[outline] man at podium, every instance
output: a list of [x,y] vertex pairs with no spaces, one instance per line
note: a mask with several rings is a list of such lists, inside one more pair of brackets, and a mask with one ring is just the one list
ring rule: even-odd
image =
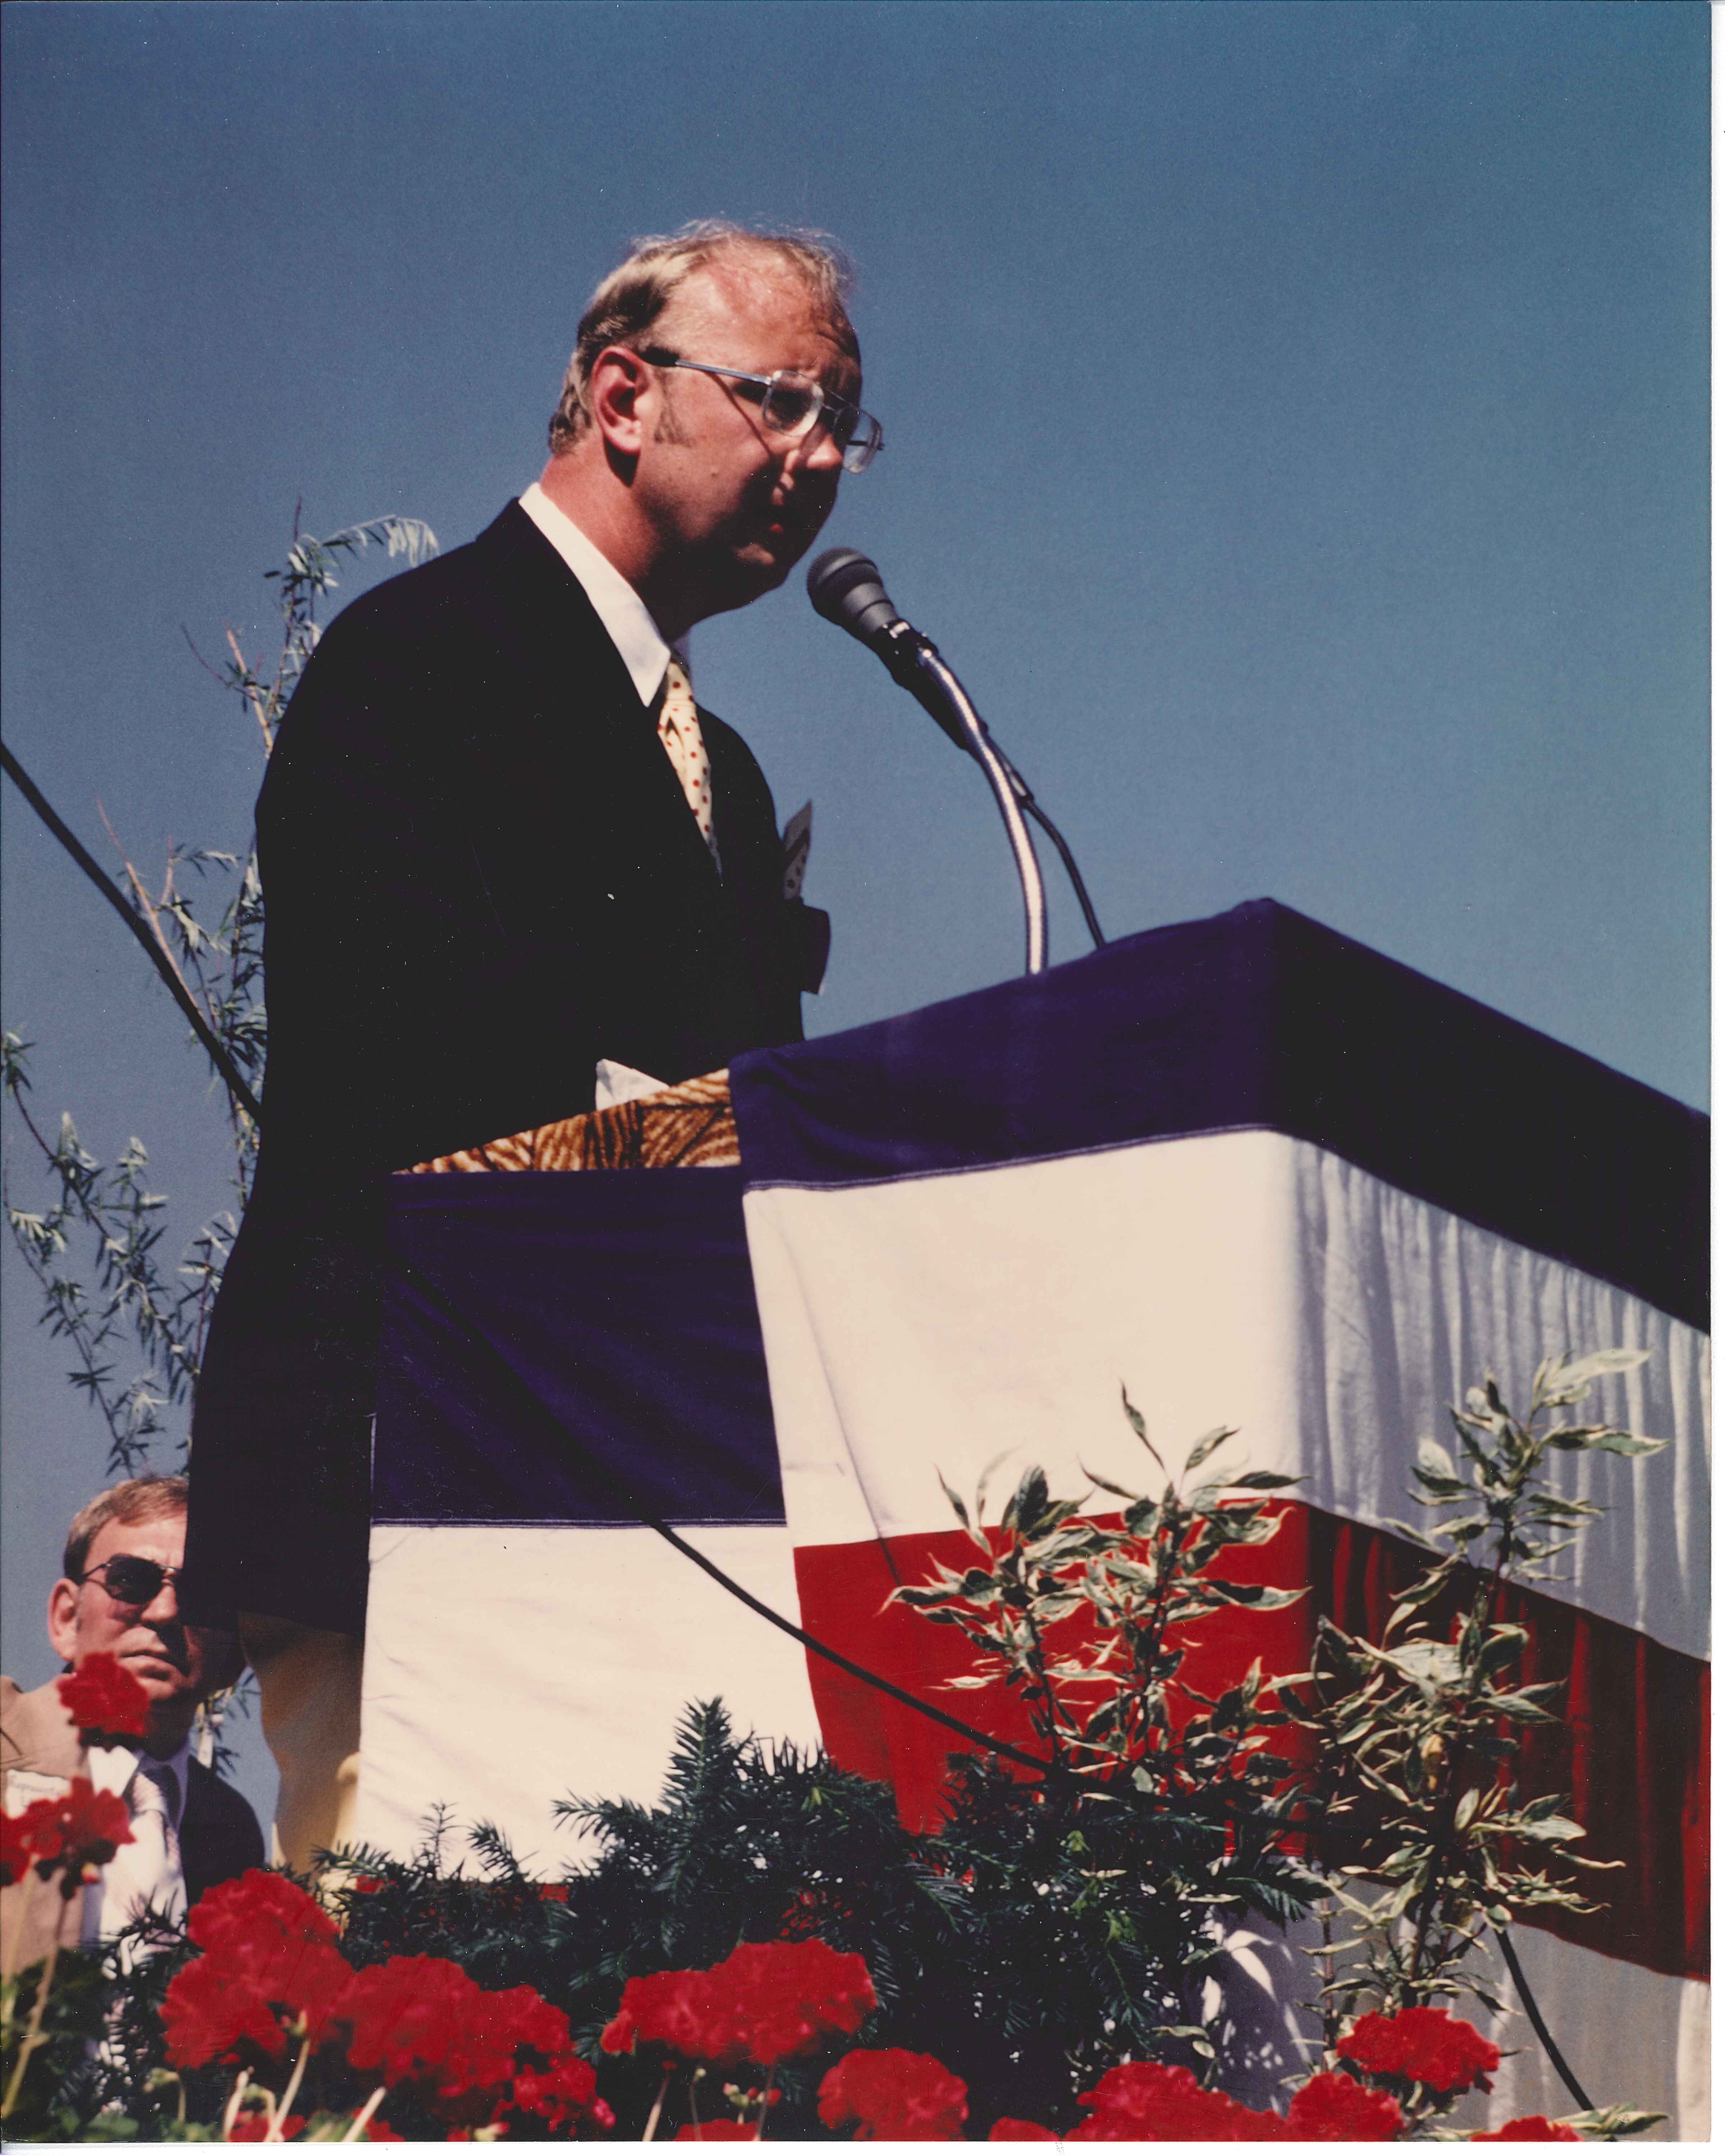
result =
[[844,262],[823,240],[706,223],[641,245],[599,285],[582,320],[540,478],[473,542],[375,589],[331,624],[285,716],[257,807],[270,1034],[265,1133],[253,1198],[223,1283],[198,1398],[184,1602],[204,1622],[237,1622],[261,1685],[263,1724],[283,1774],[276,1853],[297,1865],[341,1839],[356,1771],[368,1527],[368,1458],[384,1176],[390,1171],[590,1108],[601,1057],[671,1082],[719,1067],[742,1050],[801,1039],[800,993],[819,985],[827,920],[802,904],[765,779],[741,737],[695,701],[685,639],[694,624],[778,588],[826,522],[843,472],[865,470],[882,438],[865,413]]

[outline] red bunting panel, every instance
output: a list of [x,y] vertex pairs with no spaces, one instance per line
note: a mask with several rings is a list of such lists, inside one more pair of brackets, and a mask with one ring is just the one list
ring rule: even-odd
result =
[[[1519,1681],[1564,1681],[1564,1722],[1524,1734],[1520,1783],[1525,1796],[1567,1790],[1587,1837],[1581,1853],[1624,1868],[1584,1876],[1587,1890],[1610,1906],[1591,1916],[1543,1915],[1534,1922],[1571,1942],[1670,1976],[1707,1977],[1707,1789],[1708,1666],[1622,1625],[1525,1589],[1502,1594],[1494,1618],[1524,1626],[1530,1634]],[[797,1577],[804,1628],[876,1672],[991,1734],[1022,1744],[1029,1734],[1024,1710],[1003,1688],[949,1690],[949,1681],[975,1666],[963,1633],[887,1599],[896,1586],[924,1582],[937,1561],[962,1570],[975,1549],[957,1530],[797,1550]],[[1388,1615],[1391,1595],[1420,1569],[1419,1553],[1390,1534],[1288,1502],[1280,1532],[1266,1546],[1224,1553],[1225,1577],[1312,1590],[1301,1602],[1276,1613],[1219,1612],[1193,1632],[1183,1674],[1196,1690],[1214,1697],[1259,1658],[1266,1671],[1286,1675],[1307,1667],[1317,1614],[1372,1637]],[[931,1824],[938,1814],[946,1756],[956,1742],[938,1726],[811,1655],[810,1678],[826,1746],[839,1765],[894,1784],[906,1824]]]

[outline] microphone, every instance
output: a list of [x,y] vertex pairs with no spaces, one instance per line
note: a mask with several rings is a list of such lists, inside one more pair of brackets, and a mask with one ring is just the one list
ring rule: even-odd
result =
[[876,635],[902,621],[886,590],[878,567],[870,558],[854,548],[828,549],[811,564],[806,580],[809,596],[817,613],[865,643],[872,644]]
[[1105,940],[1075,860],[1066,843],[991,735],[957,678],[932,640],[902,618],[888,594],[877,564],[857,549],[837,547],[814,560],[805,577],[809,598],[816,612],[874,651],[899,685],[912,695],[956,746],[976,760],[989,781],[1015,856],[1025,901],[1027,973],[1040,973],[1047,963],[1046,907],[1041,876],[1023,814],[1025,810],[1050,834],[1070,876],[1094,942],[1099,948]]
[[914,696],[954,744],[968,755],[978,755],[976,742],[956,712],[946,687],[931,669],[942,664],[933,643],[901,616],[887,593],[876,563],[856,549],[836,548],[826,551],[810,565],[805,583],[814,610],[874,651],[899,684]]

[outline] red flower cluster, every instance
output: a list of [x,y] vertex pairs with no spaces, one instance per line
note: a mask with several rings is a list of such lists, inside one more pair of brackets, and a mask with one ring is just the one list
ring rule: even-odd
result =
[[[614,2123],[608,2107],[597,2099],[593,2069],[573,2053],[566,2016],[527,1986],[487,1993],[451,1962],[432,1957],[401,1957],[356,1973],[337,1948],[336,1926],[311,1897],[279,1875],[255,1871],[208,1892],[192,1911],[187,1931],[203,1954],[172,1978],[162,2009],[169,2065],[179,2070],[251,2054],[280,2058],[290,2039],[345,2046],[348,2066],[391,2087],[413,2082],[421,2101],[469,2129],[523,2112],[557,2128],[584,2118],[603,2127]],[[378,2123],[372,2138],[396,2138]]]
[[617,2015],[602,2033],[601,2046],[608,2052],[632,2051],[639,2042],[656,2042],[684,2056],[728,2066],[752,2061],[768,2067],[814,2050],[828,2033],[853,2034],[877,2002],[866,1966],[860,1955],[839,1953],[820,1941],[742,1945],[709,1971],[673,1971],[628,1980]]
[[988,2137],[990,2141],[1029,2140],[1033,2141],[1057,2141],[1061,2138],[1055,2131],[1032,2122],[1008,2116],[997,2119]]
[[511,2112],[526,2112],[557,2126],[587,2115],[602,2125],[612,2123],[608,2107],[597,2102],[594,2071],[572,2052],[566,2015],[526,1985],[493,1994],[484,1990],[453,1963],[430,1956],[398,1957],[355,1974],[334,2010],[333,2020],[347,2029],[347,2062],[361,2073],[374,2073],[391,2087],[409,2081],[418,2083],[422,2097],[447,2118],[474,2124],[493,2123]]
[[1079,2096],[1079,2103],[1093,2115],[1065,2138],[1076,2141],[1132,2140],[1260,2140],[1281,2138],[1282,2123],[1274,2113],[1256,2112],[1219,2092],[1203,2089],[1189,2070],[1150,2062],[1132,2062],[1111,2069],[1093,2089]]
[[37,1799],[17,1817],[5,1815],[0,1830],[0,1872],[6,1885],[16,1883],[33,1864],[43,1879],[64,1868],[63,1892],[69,1896],[80,1884],[94,1880],[120,1845],[134,1840],[124,1799],[116,1794],[95,1789],[90,1779],[74,1778],[64,1796]]
[[604,2128],[615,2122],[609,2107],[597,2097],[595,2070],[570,2051],[552,2058],[542,2073],[528,2067],[515,2073],[510,2107],[542,2120],[555,2130],[583,2118]]
[[757,2137],[757,2128],[753,2124],[736,2120],[721,2120],[700,2123],[680,2128],[675,2138],[678,2141],[754,2141]]
[[968,2114],[967,2085],[931,2056],[900,2049],[851,2051],[825,2075],[819,2088],[818,2107],[821,2122],[832,2129],[855,2123],[856,2139],[957,2140]]
[[1404,2123],[1398,2103],[1389,2093],[1365,2089],[1347,2075],[1327,2071],[1312,2076],[1293,2096],[1285,2124],[1286,2138],[1296,2141],[1388,2141],[1394,2138]]
[[1506,2142],[1510,2141],[1578,2141],[1582,2138],[1574,2129],[1561,2122],[1555,2122],[1542,2115],[1529,2115],[1510,2121],[1496,2131],[1474,2134],[1469,2138],[1474,2141]]
[[61,1704],[80,1732],[94,1732],[114,1736],[144,1734],[151,1702],[144,1685],[111,1654],[97,1652],[87,1656],[76,1671],[56,1679],[56,1687]]
[[1390,2018],[1372,2012],[1361,2018],[1337,2046],[1338,2054],[1371,2074],[1420,2082],[1440,2094],[1456,2093],[1469,2087],[1486,2088],[1501,2061],[1500,2049],[1466,2022],[1434,2008],[1409,2006]]
[[[1346,2074],[1321,2073],[1312,2076],[1294,2095],[1287,2117],[1250,2108],[1219,2092],[1204,2089],[1187,2069],[1144,2062],[1115,2067],[1078,2101],[1092,2116],[1065,2138],[1076,2141],[1129,2140],[1252,2141],[1387,2141],[1394,2138],[1404,2123],[1399,2107],[1391,2096],[1363,2088]],[[998,2138],[1040,2138],[1017,2132]]]
[[336,1947],[336,1926],[312,1898],[280,1875],[254,1870],[206,1893],[191,1910],[187,1934],[204,1953],[173,1977],[162,2009],[170,2066],[179,2071],[219,2058],[233,2061],[245,2045],[272,2059],[283,2055],[289,2034],[318,2040],[353,1971]]

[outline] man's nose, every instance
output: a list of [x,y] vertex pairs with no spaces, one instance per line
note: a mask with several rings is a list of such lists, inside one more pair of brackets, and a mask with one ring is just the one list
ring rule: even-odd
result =
[[819,475],[837,475],[843,469],[843,452],[827,425],[819,420],[797,442],[788,463],[789,469],[799,468]]
[[180,1620],[176,1583],[172,1578],[165,1576],[156,1595],[140,1612],[142,1620],[157,1626],[176,1624]]

